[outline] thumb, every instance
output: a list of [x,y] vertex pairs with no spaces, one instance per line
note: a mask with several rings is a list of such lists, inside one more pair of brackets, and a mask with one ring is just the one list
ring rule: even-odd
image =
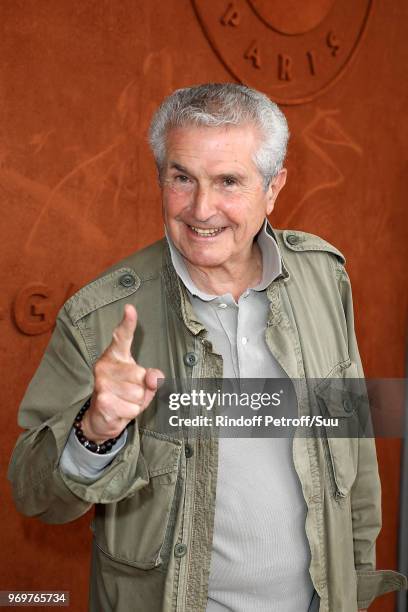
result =
[[145,383],[148,388],[152,390],[156,390],[158,385],[158,380],[163,378],[164,380],[165,376],[161,370],[154,368],[149,368],[146,370],[145,379]]
[[119,324],[113,331],[111,343],[107,350],[118,359],[123,360],[129,360],[131,357],[131,347],[137,324],[137,312],[134,306],[130,304],[125,304],[123,318]]

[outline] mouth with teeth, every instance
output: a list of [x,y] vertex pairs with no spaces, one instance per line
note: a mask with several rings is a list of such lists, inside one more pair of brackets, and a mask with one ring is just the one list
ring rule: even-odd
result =
[[225,227],[217,228],[209,228],[207,229],[201,228],[194,226],[188,225],[189,230],[193,232],[196,235],[201,237],[208,238],[216,236],[221,233],[226,229]]

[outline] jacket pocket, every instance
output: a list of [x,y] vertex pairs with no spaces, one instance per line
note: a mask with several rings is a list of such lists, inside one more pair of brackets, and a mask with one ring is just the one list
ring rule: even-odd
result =
[[149,569],[161,565],[163,551],[167,540],[171,535],[174,524],[176,488],[182,443],[159,433],[140,428],[140,438],[141,448],[139,460],[145,462],[150,479],[144,487],[138,490],[130,497],[113,504],[100,504],[95,507],[95,516],[92,524],[96,545],[103,553],[115,560],[142,569]]
[[337,423],[332,427],[327,427],[322,435],[322,443],[325,450],[328,466],[328,470],[335,497],[345,497],[349,494],[357,474],[358,464],[358,441],[362,428],[362,422],[367,416],[367,401],[365,393],[364,379],[358,378],[358,372],[356,364],[350,361],[345,361],[335,367],[328,377],[318,382],[315,389],[319,409],[324,417],[329,417],[332,423]]

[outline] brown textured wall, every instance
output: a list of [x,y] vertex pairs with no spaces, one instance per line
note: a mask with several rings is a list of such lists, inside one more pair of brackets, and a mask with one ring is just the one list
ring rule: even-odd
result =
[[[89,515],[70,525],[48,526],[16,514],[5,478],[7,464],[17,434],[16,415],[20,399],[46,345],[57,309],[72,292],[114,261],[163,236],[159,196],[152,159],[146,144],[146,129],[152,112],[163,97],[175,88],[201,82],[241,80],[266,91],[285,106],[292,134],[288,163],[289,179],[272,218],[273,225],[306,230],[323,236],[345,252],[353,284],[359,344],[368,376],[404,376],[406,303],[407,217],[404,196],[404,148],[407,138],[404,102],[408,87],[404,69],[407,64],[406,28],[407,6],[403,0],[373,4],[367,0],[315,0],[300,12],[295,2],[274,0],[165,0],[81,0],[2,0],[0,7],[0,125],[1,281],[0,314],[3,423],[1,429],[1,534],[0,589],[69,589],[74,611],[86,611],[90,538]],[[378,566],[395,568],[398,513],[400,441],[378,440],[378,448],[383,488],[384,527],[378,543]],[[386,596],[371,608],[375,611],[393,611],[393,596]]]

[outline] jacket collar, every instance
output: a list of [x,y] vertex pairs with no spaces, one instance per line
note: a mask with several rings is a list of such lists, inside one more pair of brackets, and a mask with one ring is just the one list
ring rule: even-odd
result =
[[282,278],[286,282],[290,277],[289,272],[285,264],[284,258],[283,258],[276,232],[272,227],[268,219],[266,217],[265,229],[266,233],[267,233],[275,240],[280,259],[281,267],[281,273],[277,276],[275,280]]

